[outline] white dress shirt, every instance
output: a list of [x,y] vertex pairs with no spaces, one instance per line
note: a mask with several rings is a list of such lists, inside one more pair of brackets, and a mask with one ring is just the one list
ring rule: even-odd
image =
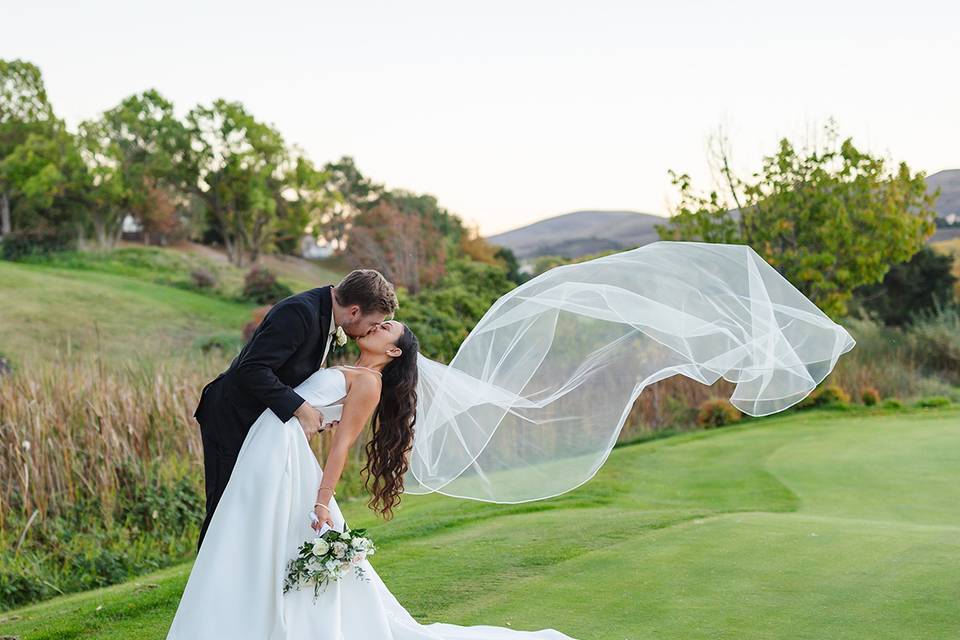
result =
[[331,306],[330,321],[328,334],[325,346],[324,354],[323,354],[320,365],[321,368],[325,367],[325,363],[330,346],[334,335],[335,335],[337,327],[336,328],[332,305]]

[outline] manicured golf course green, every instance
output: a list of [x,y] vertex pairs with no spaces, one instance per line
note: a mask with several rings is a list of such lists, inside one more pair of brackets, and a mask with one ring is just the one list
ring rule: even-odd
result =
[[[407,496],[393,522],[377,522],[360,502],[343,505],[353,527],[369,526],[381,549],[372,563],[396,596],[420,621],[502,625],[525,630],[552,627],[580,640],[703,639],[952,639],[960,636],[960,409],[793,413],[721,429],[617,448],[596,477],[576,490],[551,500],[518,505],[494,505],[435,496]],[[84,638],[136,640],[163,639],[190,569],[185,564],[108,589],[74,595],[0,615],[0,634],[28,640]]]

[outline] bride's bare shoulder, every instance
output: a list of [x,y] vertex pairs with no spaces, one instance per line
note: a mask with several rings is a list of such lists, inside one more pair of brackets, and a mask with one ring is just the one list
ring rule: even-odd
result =
[[362,368],[342,367],[336,367],[343,372],[347,380],[347,388],[348,396],[352,394],[367,395],[372,393],[379,396],[382,384],[380,375],[373,371]]

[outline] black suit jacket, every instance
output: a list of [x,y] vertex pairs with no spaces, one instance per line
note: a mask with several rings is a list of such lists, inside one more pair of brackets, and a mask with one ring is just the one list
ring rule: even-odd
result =
[[332,305],[332,286],[325,286],[308,290],[281,300],[267,314],[248,342],[226,370],[204,387],[199,404],[194,414],[204,432],[205,440],[214,444],[219,455],[236,457],[251,425],[267,407],[286,423],[304,400],[291,387],[297,386],[319,368],[329,334]]

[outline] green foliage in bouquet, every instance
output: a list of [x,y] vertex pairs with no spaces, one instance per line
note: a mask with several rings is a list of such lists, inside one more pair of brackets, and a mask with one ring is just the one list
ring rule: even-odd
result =
[[376,548],[363,527],[353,530],[346,528],[343,532],[331,529],[311,540],[307,540],[299,547],[297,557],[289,562],[283,588],[283,593],[299,588],[303,585],[312,584],[316,600],[329,583],[341,579],[352,568],[358,578],[368,580],[361,565],[365,558],[376,553]]

